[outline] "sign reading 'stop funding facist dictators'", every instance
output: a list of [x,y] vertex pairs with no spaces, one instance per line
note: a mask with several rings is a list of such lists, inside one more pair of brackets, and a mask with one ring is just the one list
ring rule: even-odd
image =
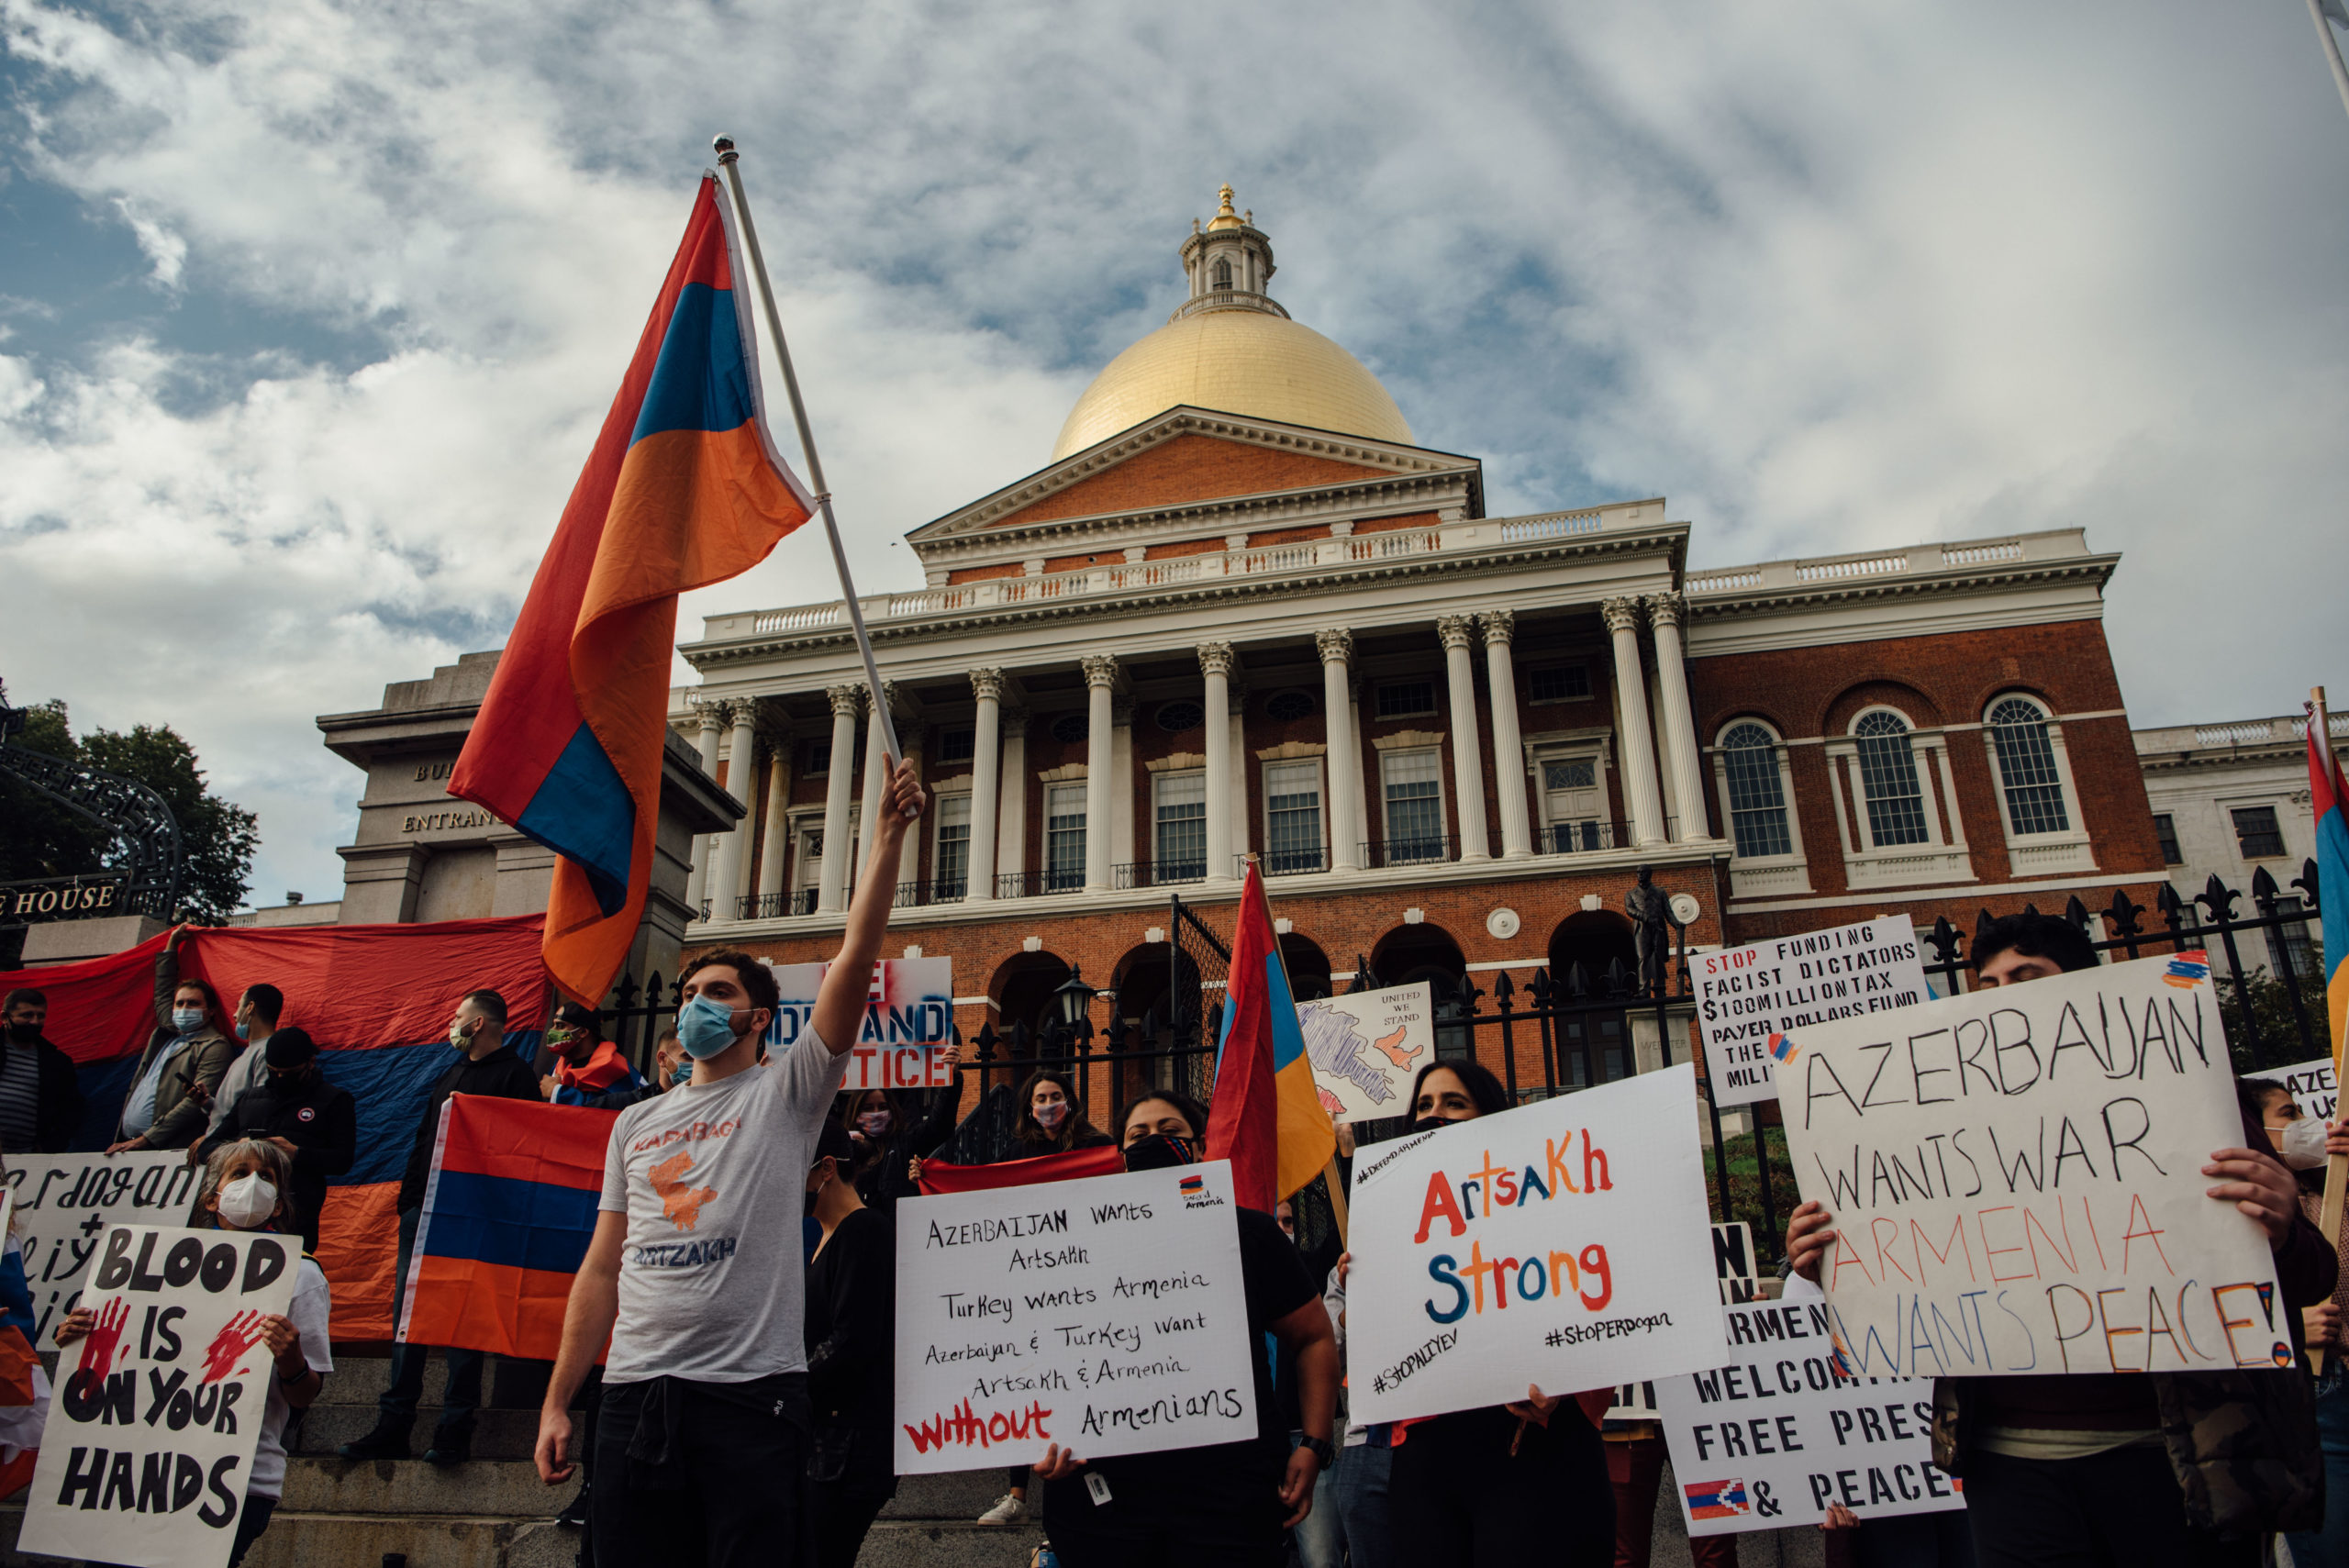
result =
[[1772,1098],[1772,1041],[1801,1027],[1913,1005],[1929,997],[1914,928],[1906,918],[1883,917],[1701,955],[1693,961],[1697,1013],[1706,1049],[1709,1082],[1715,1103],[1724,1107]]

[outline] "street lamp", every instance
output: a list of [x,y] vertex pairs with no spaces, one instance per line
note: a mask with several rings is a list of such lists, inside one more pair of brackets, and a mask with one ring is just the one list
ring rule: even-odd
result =
[[1072,965],[1069,978],[1052,993],[1056,1016],[1061,1024],[1073,1034],[1082,1032],[1089,1034],[1090,1007],[1098,992],[1081,979],[1081,966]]

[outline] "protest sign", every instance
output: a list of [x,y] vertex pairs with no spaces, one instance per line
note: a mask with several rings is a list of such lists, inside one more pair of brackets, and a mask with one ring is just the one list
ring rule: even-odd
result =
[[2338,1115],[2338,1089],[2333,1063],[2326,1058],[2291,1066],[2243,1074],[2244,1078],[2274,1081],[2288,1088],[2303,1115],[2330,1122]]
[[1368,1424],[1524,1399],[1529,1383],[1558,1395],[1683,1373],[1719,1361],[1722,1345],[1690,1063],[1361,1149],[1354,1163],[1348,1326],[1352,1419]]
[[1655,1392],[1680,1506],[1691,1537],[1820,1524],[1838,1501],[1862,1518],[1963,1507],[1957,1482],[1930,1464],[1932,1386],[1929,1380],[1854,1378],[1837,1366],[1826,1303],[1812,1299],[1722,1307],[1731,1359],[1719,1367],[1656,1383]]
[[300,1239],[259,1233],[116,1225],[106,1229],[83,1295],[99,1317],[90,1335],[63,1350],[17,1546],[23,1551],[153,1568],[220,1568],[230,1554],[273,1367],[261,1333],[262,1319],[288,1311],[296,1283]]
[[112,1223],[180,1226],[188,1218],[201,1171],[188,1163],[184,1151],[141,1151],[108,1156],[102,1153],[10,1156],[5,1181],[14,1203],[35,1323],[34,1347],[43,1351],[54,1350],[53,1328],[74,1306],[103,1230]]
[[1403,1115],[1417,1070],[1433,1059],[1432,986],[1421,984],[1298,1003],[1296,1011],[1320,1101],[1334,1121],[1346,1122]]
[[1232,1180],[1229,1162],[1215,1162],[904,1200],[897,1208],[896,1467],[899,1474],[958,1471],[1041,1459],[1052,1442],[1089,1459],[1253,1440],[1258,1429]]
[[1708,1083],[1715,1104],[1726,1107],[1768,1099],[1775,1094],[1769,1049],[1771,1038],[1825,1021],[1913,1005],[1929,997],[1917,940],[1909,920],[1888,917],[1698,955],[1692,961],[1698,1018],[1707,1054]]
[[[955,1080],[941,1058],[952,1039],[953,1017],[951,960],[943,957],[876,961],[868,989],[865,1015],[856,1042],[850,1048],[844,1089],[854,1094],[875,1088],[891,1090],[942,1087]],[[781,994],[775,1016],[765,1038],[771,1053],[789,1048],[810,1021],[822,979],[829,962],[771,966]]]
[[2206,958],[2197,951],[2107,966],[1807,1029],[1780,1039],[1776,1066],[1789,1151],[1803,1197],[1825,1204],[1837,1227],[1821,1274],[1843,1351],[1858,1374],[1900,1376],[2193,1371],[2291,1364],[2288,1322],[2264,1230],[2232,1204],[2210,1199],[2202,1168],[2215,1150],[2243,1144],[2232,1070]]
[[[1755,1301],[1760,1290],[1755,1274],[1752,1228],[1743,1221],[1711,1225],[1715,1274],[1723,1305]],[[1606,1412],[1606,1419],[1653,1419],[1657,1409],[1653,1380],[1616,1385],[1611,1406]]]

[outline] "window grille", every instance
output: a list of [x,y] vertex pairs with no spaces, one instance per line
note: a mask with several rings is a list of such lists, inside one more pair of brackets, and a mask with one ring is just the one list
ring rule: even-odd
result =
[[1775,737],[1760,725],[1747,723],[1735,726],[1722,738],[1721,745],[1735,851],[1740,858],[1793,853]]
[[2232,808],[2231,813],[2242,856],[2245,860],[2281,857],[2286,851],[2276,811],[2272,806]]
[[937,803],[938,825],[933,873],[933,896],[939,899],[958,899],[965,896],[972,828],[972,798],[967,793],[941,796]]
[[1322,856],[1321,791],[1319,765],[1312,762],[1268,764],[1263,775],[1268,815],[1266,868],[1272,874],[1320,869]]
[[1928,842],[1930,836],[1909,726],[1900,717],[1881,709],[1865,714],[1854,728],[1863,789],[1873,843],[1878,848]]
[[2013,831],[2018,835],[2067,831],[2070,825],[2045,716],[2033,703],[2016,696],[1998,701],[1989,715],[1991,733]]
[[1590,686],[1587,667],[1581,664],[1534,669],[1529,673],[1530,699],[1537,703],[1570,700],[1590,696]]
[[2183,857],[2173,817],[2168,814],[2156,814],[2153,819],[2158,842],[2165,865],[2183,864]]
[[1206,875],[1206,810],[1205,774],[1197,772],[1162,774],[1156,779],[1155,868],[1159,880],[1196,879]]
[[1086,817],[1085,785],[1079,784],[1051,786],[1047,795],[1047,846],[1046,884],[1049,891],[1066,891],[1084,886],[1086,855]]
[[1383,758],[1385,802],[1386,853],[1389,863],[1442,860],[1444,852],[1443,814],[1441,794],[1441,767],[1437,752],[1431,749],[1388,752]]
[[1429,680],[1381,684],[1376,689],[1375,716],[1381,719],[1432,714],[1436,711],[1433,683]]

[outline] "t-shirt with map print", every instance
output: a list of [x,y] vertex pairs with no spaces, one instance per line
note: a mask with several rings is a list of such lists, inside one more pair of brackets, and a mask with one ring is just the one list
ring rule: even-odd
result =
[[680,1085],[622,1111],[610,1137],[599,1209],[628,1216],[618,1287],[618,1312],[604,1376],[611,1384],[668,1375],[698,1382],[736,1383],[806,1369],[803,1328],[805,1267],[801,1237],[805,1186],[822,1119],[841,1083],[846,1066],[810,1029],[781,1054],[712,1085]]
[[1374,1108],[1372,1116],[1398,1115],[1405,1111],[1413,1058],[1420,1048],[1408,1044],[1408,1028],[1397,1028],[1390,1035],[1374,1040],[1366,1034],[1361,1020],[1324,1001],[1298,1004],[1298,1020],[1307,1055],[1319,1080],[1316,1091],[1324,1107],[1333,1118],[1346,1115],[1349,1108],[1328,1086],[1327,1080],[1345,1082]]

